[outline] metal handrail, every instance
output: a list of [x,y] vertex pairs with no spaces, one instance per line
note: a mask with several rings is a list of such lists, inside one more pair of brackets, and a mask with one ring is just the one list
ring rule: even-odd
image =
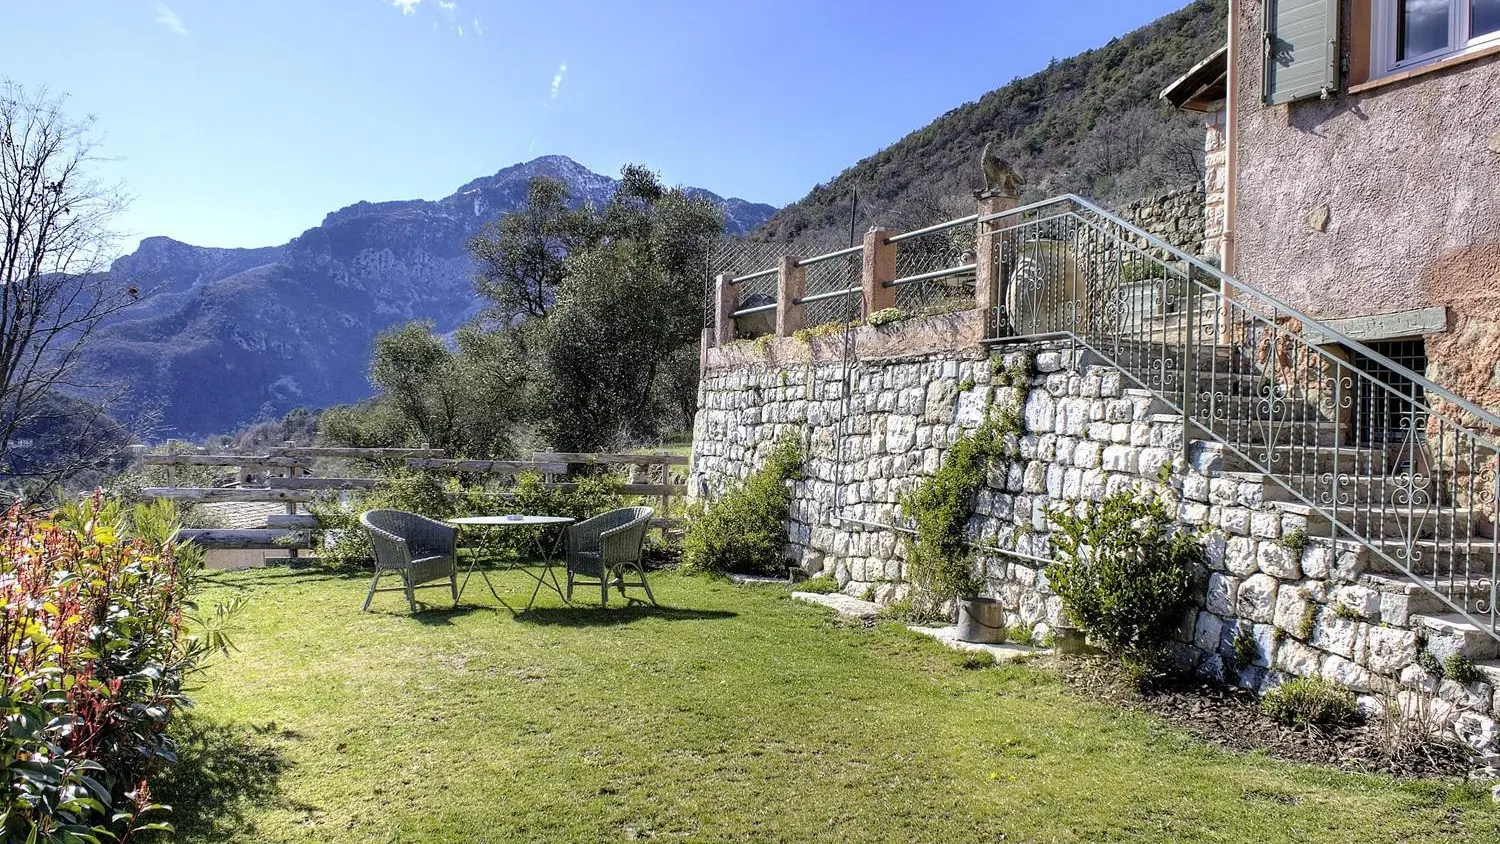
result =
[[882,287],[893,287],[957,275],[977,270],[977,263],[972,263],[904,277],[888,281],[882,282]]
[[737,285],[749,281],[779,273],[779,267],[773,267],[768,269],[745,275],[732,278],[727,282],[731,285]]
[[1160,238],[1143,231],[1119,217],[1074,194],[1067,194],[1055,198],[980,217],[979,223],[991,222],[1028,213],[1044,207],[1062,202],[1072,202],[1129,231],[1132,235],[1209,275],[1224,285],[1250,296],[1281,313],[1299,321],[1305,332],[1309,327],[1334,342],[1352,349],[1471,414],[1485,424],[1500,430],[1500,417],[1465,399],[1425,377],[1379,353],[1332,327],[1254,288],[1248,286],[1198,258],[1188,255]]
[[804,267],[817,263],[863,252],[863,244],[855,246],[849,247],[809,258],[794,261],[794,266],[799,267]]
[[731,312],[730,317],[737,318],[777,310],[778,304],[774,302],[772,303],[738,310]]
[[902,241],[946,230],[968,224],[973,224],[979,220],[979,215],[975,214],[936,224],[923,228],[895,235],[885,239],[883,243],[890,244],[898,243]]
[[793,303],[797,305],[809,304],[861,293],[863,288],[861,287],[852,287],[839,290],[825,292],[794,299]]

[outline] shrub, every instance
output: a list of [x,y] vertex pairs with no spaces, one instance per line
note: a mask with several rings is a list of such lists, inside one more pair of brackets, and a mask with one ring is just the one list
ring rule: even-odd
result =
[[754,473],[741,485],[700,511],[691,521],[684,538],[683,557],[684,567],[690,571],[775,575],[785,574],[784,552],[787,541],[791,493],[787,483],[801,476],[802,454],[797,442],[787,439],[777,444],[763,467]]
[[1061,511],[1050,514],[1058,530],[1052,535],[1058,558],[1045,569],[1051,588],[1058,593],[1069,618],[1108,651],[1118,654],[1154,651],[1166,642],[1189,605],[1192,571],[1203,559],[1203,549],[1191,534],[1170,530],[1173,521],[1161,501],[1128,491],[1111,496],[1099,504],[1089,503],[1083,516]]
[[170,828],[155,818],[166,810],[152,803],[148,779],[175,759],[175,746],[165,730],[177,711],[189,704],[182,694],[183,683],[211,654],[228,650],[222,623],[234,606],[220,606],[207,619],[196,617],[190,595],[202,555],[170,541],[179,523],[170,503],[138,504],[130,511],[97,493],[81,502],[65,505],[49,518],[29,517],[13,506],[5,515],[0,545],[0,644],[7,656],[0,703],[7,727],[2,739],[8,789],[0,821],[5,841],[76,842],[115,840],[137,831]]
[[967,524],[972,514],[976,495],[985,483],[990,465],[1006,455],[1006,434],[1019,431],[1019,418],[1012,407],[988,416],[978,429],[959,438],[947,452],[939,469],[901,499],[904,514],[915,523],[915,537],[907,539],[906,574],[925,602],[935,605],[962,595],[975,594],[981,588],[971,569],[972,553],[967,540]]
[[1304,677],[1291,680],[1267,693],[1262,702],[1262,710],[1278,722],[1292,727],[1330,727],[1351,723],[1359,717],[1354,694],[1323,677]]
[[1481,681],[1485,678],[1483,674],[1468,657],[1463,654],[1455,652],[1448,655],[1442,663],[1443,669],[1442,675],[1462,685],[1467,686]]

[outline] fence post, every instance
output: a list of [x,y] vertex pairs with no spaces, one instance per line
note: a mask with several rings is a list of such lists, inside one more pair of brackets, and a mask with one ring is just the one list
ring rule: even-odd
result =
[[734,340],[735,326],[732,314],[737,308],[737,289],[730,283],[732,277],[728,274],[719,274],[716,278],[716,310],[714,331],[711,345],[716,347],[724,345]]
[[[287,478],[295,478],[299,476],[300,472],[299,468],[295,464],[288,466],[286,476]],[[289,501],[285,507],[286,515],[296,515],[298,511],[297,503]],[[288,557],[289,561],[296,561],[299,557],[298,549],[295,547],[288,548]],[[285,448],[291,448],[295,446],[295,441],[290,439],[284,441]]]
[[776,322],[776,336],[786,337],[805,327],[804,306],[797,301],[805,294],[805,269],[797,265],[796,259],[789,256],[781,256],[778,265],[778,276]]
[[[995,221],[979,222],[976,240],[975,257],[976,263],[975,304],[984,314],[988,331],[992,335],[998,335],[1000,323],[996,315],[996,309],[1003,305],[1000,296],[1005,273],[1004,262],[999,249],[1002,224]],[[977,213],[981,219],[986,216],[1012,210],[1020,205],[1019,197],[991,190],[974,191],[977,207]]]
[[864,316],[868,316],[878,311],[894,307],[896,300],[896,290],[883,284],[896,278],[896,259],[897,245],[886,241],[897,232],[875,226],[865,233],[863,243],[863,257],[862,280]]

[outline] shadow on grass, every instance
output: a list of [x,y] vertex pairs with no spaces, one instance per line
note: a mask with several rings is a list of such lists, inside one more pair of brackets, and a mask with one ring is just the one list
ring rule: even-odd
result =
[[597,627],[617,626],[647,619],[674,621],[692,621],[721,620],[737,617],[739,613],[723,610],[703,610],[634,604],[627,606],[614,607],[582,606],[560,607],[538,607],[516,614],[516,620],[521,623],[545,626]]
[[270,566],[239,570],[206,570],[199,577],[199,581],[205,585],[232,590],[247,591],[257,587],[272,584],[293,584],[320,581],[369,581],[374,569],[309,565],[296,567]]
[[232,832],[246,828],[246,808],[269,801],[278,794],[278,780],[289,766],[277,745],[278,739],[296,740],[296,734],[278,729],[274,723],[259,727],[238,726],[218,723],[188,714],[172,728],[178,743],[178,762],[153,781],[153,798],[173,808],[168,818],[179,835],[219,841]]

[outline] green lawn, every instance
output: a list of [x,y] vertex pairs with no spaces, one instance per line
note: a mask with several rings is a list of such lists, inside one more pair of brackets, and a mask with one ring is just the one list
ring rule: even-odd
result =
[[[357,612],[366,581],[313,570],[212,574],[209,596],[248,595],[234,654],[197,689],[188,762],[155,795],[176,805],[181,840],[196,842],[443,842],[680,840],[684,841],[1095,842],[1493,842],[1500,839],[1500,814],[1477,789],[1358,776],[1217,750],[1147,717],[1078,699],[1038,667],[962,670],[948,651],[890,624],[871,629],[841,624],[818,608],[791,601],[782,590],[660,574],[652,577],[666,610],[565,609],[555,597],[519,619],[496,605],[480,580],[470,584],[460,609],[407,616],[399,594],[380,594],[371,614]],[[503,585],[517,601],[521,576],[509,574]]]

